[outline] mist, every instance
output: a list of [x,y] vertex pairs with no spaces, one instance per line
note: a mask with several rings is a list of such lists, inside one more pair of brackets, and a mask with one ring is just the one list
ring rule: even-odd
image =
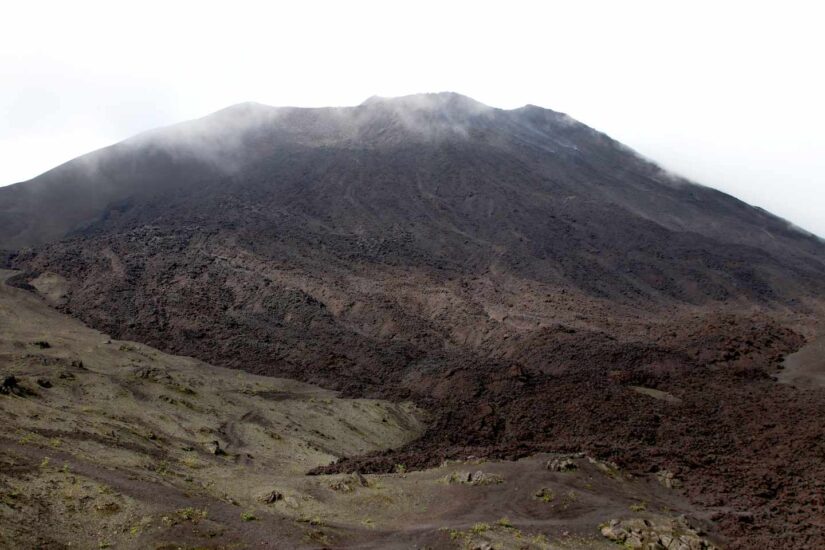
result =
[[146,3],[128,8],[104,2],[42,3],[7,6],[0,29],[0,186],[26,180],[75,157],[157,127],[197,118],[243,101],[256,101],[266,105],[315,107],[356,105],[371,97],[452,90],[494,107],[514,108],[531,103],[565,113],[622,142],[671,171],[761,207],[821,236],[825,235],[825,142],[819,134],[825,122],[823,78],[817,68],[825,45],[814,4],[792,2],[774,6],[746,2],[671,4],[648,2],[619,5],[611,2],[537,3],[423,2],[400,6],[377,2],[307,2],[283,8],[260,2],[237,2],[231,6],[208,2]]

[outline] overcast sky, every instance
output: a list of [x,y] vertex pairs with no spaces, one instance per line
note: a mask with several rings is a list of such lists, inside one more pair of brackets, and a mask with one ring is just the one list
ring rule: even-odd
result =
[[457,91],[495,107],[512,108],[530,103],[562,111],[609,134],[670,169],[765,208],[821,236],[825,236],[825,75],[825,34],[818,2],[586,1],[416,2],[243,2],[88,2],[74,0],[57,2],[5,2],[0,9],[0,186],[25,180],[71,158],[150,128],[200,116],[241,101],[253,100],[272,105],[320,106],[357,104],[372,95],[390,96],[429,91]]

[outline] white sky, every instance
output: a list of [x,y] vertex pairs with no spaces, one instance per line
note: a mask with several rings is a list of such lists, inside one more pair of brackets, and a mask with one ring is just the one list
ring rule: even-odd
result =
[[136,2],[40,1],[4,1],[0,6],[0,186],[28,179],[60,163],[143,130],[199,116],[248,99],[274,105],[320,106],[357,104],[373,94],[390,96],[429,91],[457,91],[493,106],[511,108],[530,103],[562,111],[622,141],[670,169],[765,208],[825,237],[825,29],[825,5],[818,2],[638,1],[428,2],[355,1],[225,2],[146,1]]

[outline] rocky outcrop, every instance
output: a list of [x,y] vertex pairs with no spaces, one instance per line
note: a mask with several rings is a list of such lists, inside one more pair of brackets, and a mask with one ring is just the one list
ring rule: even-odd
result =
[[577,466],[573,459],[569,457],[559,457],[549,460],[546,464],[546,469],[555,472],[564,472],[576,470]]
[[480,470],[474,472],[464,471],[454,472],[446,476],[444,480],[449,484],[454,484],[454,483],[470,485],[490,485],[503,483],[504,479],[500,476],[496,474],[486,473]]
[[669,489],[677,489],[682,487],[682,483],[680,479],[676,477],[674,473],[668,470],[661,470],[656,473],[656,478],[661,484]]
[[611,520],[608,524],[601,527],[601,535],[631,550],[719,550],[717,546],[703,537],[701,532],[691,528],[684,518],[674,519],[667,518],[641,519],[634,518],[623,520]]

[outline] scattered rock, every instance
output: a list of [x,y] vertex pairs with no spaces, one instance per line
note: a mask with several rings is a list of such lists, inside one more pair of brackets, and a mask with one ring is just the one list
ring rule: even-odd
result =
[[170,374],[167,370],[155,367],[139,366],[132,370],[133,375],[137,378],[157,382],[173,380]]
[[353,492],[353,487],[349,484],[347,479],[340,479],[336,480],[329,484],[330,489],[340,492],[347,493]]
[[51,345],[46,341],[36,341],[32,343],[33,345],[38,347],[41,349],[47,349],[51,347]]
[[667,470],[661,470],[656,473],[656,477],[660,484],[664,486],[669,489],[676,489],[680,488],[682,484],[680,479],[676,478],[674,473]]
[[221,447],[219,441],[211,441],[205,445],[209,453],[217,456],[226,455],[225,451]]
[[267,504],[271,504],[284,499],[284,495],[280,492],[276,490],[272,490],[272,491],[264,495],[259,498],[260,501]]
[[347,493],[352,492],[358,487],[369,487],[369,482],[361,473],[357,471],[341,479],[339,479],[334,481],[328,486],[333,490]]
[[587,455],[588,462],[593,465],[604,474],[612,478],[619,478],[621,473],[619,467],[616,463],[609,461],[603,461]]
[[52,383],[48,379],[44,378],[38,378],[36,381],[38,385],[44,388],[50,388],[52,387]]
[[456,473],[456,481],[459,483],[471,483],[472,481],[472,472],[460,472]]
[[546,469],[555,472],[563,472],[572,471],[577,469],[577,465],[571,458],[567,457],[560,457],[549,460],[546,464]]
[[0,394],[9,395],[15,395],[20,397],[24,397],[33,393],[20,385],[16,377],[12,375],[9,375],[4,378],[2,385],[0,385]]
[[702,537],[701,533],[691,528],[683,518],[660,518],[652,520],[635,518],[624,520],[612,520],[607,524],[600,527],[601,535],[629,549],[638,550],[719,550],[714,544]]
[[485,473],[479,470],[480,471],[472,472],[463,471],[450,473],[445,477],[445,481],[450,484],[456,483],[474,485],[487,485],[503,483],[504,479],[500,476],[496,474]]

